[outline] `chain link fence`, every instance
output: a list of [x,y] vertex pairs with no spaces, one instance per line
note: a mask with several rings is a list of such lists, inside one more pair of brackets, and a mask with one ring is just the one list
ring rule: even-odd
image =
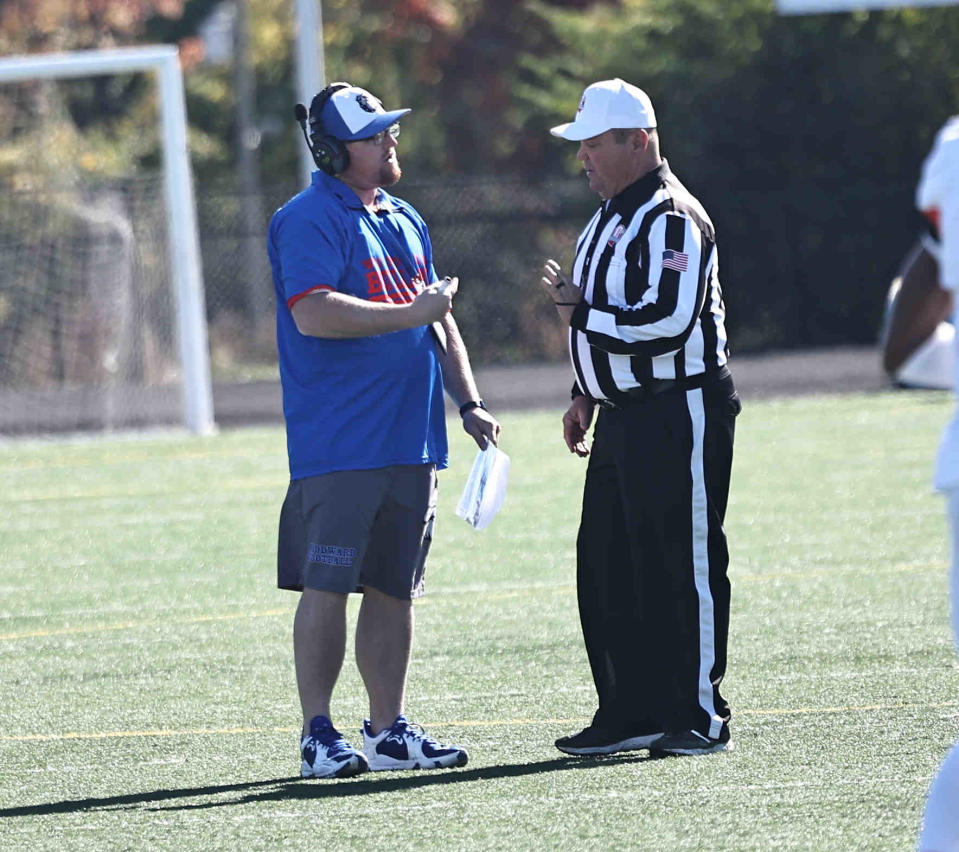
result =
[[[911,205],[911,185],[905,183],[823,189],[822,193],[790,193],[788,187],[732,191],[717,199],[702,198],[716,225],[731,344],[736,353],[875,342],[889,282],[918,231]],[[549,301],[537,286],[544,259],[553,257],[569,268],[575,240],[599,202],[580,177],[550,181],[487,178],[416,181],[404,179],[395,192],[418,208],[430,227],[438,275],[459,275],[461,283],[454,310],[475,365],[502,365],[563,359],[567,342]],[[263,220],[251,224],[237,195],[214,189],[201,193],[200,225],[215,377],[224,381],[275,375],[273,289],[265,259],[265,236],[270,214],[299,189],[293,184],[272,187],[262,202]],[[259,252],[259,264],[250,261]]]
[[[165,420],[180,398],[180,378],[159,177],[145,177],[76,190],[6,193],[0,214],[0,432],[58,429],[121,428]],[[910,203],[911,186],[903,185],[849,186],[841,192],[791,194],[787,191],[742,191],[704,202],[716,222],[731,344],[734,353],[875,342],[888,285],[917,230]],[[461,179],[404,180],[397,193],[415,206],[429,223],[438,275],[458,275],[461,282],[454,309],[475,368],[564,361],[567,338],[538,282],[544,260],[552,256],[569,269],[576,238],[598,202],[582,180]],[[266,234],[271,213],[300,188],[279,183],[251,199],[230,185],[197,185],[197,202],[214,387],[277,382],[274,294],[266,251]]]
[[[595,205],[579,181],[536,183],[503,179],[462,180],[452,179],[434,183],[404,180],[396,194],[413,204],[429,223],[437,274],[460,276],[460,287],[454,311],[475,364],[512,363],[558,359],[565,353],[565,339],[552,308],[537,284],[544,259],[550,256],[569,264],[575,239]],[[275,368],[273,288],[265,253],[266,231],[271,213],[299,190],[295,185],[272,188],[261,206],[265,215],[252,231],[238,196],[210,190],[201,194],[199,214],[214,377],[225,381],[262,376]],[[250,261],[256,252],[246,251],[251,243],[259,248],[260,263]]]

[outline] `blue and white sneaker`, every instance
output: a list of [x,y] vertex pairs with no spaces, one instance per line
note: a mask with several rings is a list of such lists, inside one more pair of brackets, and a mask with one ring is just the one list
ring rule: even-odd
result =
[[421,726],[410,723],[404,715],[399,715],[390,728],[385,729],[376,735],[372,734],[369,718],[363,721],[364,751],[372,771],[417,769],[433,769],[466,766],[469,754],[462,747],[442,745],[426,734]]
[[327,717],[320,715],[311,719],[309,735],[302,736],[300,746],[302,759],[301,770],[301,777],[326,777],[347,778],[369,771],[369,765],[364,754],[352,747],[334,727]]

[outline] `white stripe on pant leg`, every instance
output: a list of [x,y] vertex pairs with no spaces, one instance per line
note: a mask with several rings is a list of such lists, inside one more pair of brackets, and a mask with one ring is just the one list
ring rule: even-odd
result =
[[710,674],[715,662],[715,628],[714,605],[709,580],[708,535],[708,506],[704,468],[704,448],[705,414],[702,390],[698,388],[687,391],[686,396],[691,422],[693,443],[691,457],[692,495],[692,552],[695,583],[699,601],[699,640],[700,662],[698,686],[700,704],[710,717],[709,737],[718,738],[721,732],[723,721],[716,712],[713,689]]

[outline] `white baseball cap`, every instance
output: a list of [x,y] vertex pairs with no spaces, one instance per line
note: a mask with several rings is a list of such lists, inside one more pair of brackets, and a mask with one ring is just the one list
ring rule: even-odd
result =
[[[322,107],[319,118],[325,134],[344,141],[353,141],[371,137],[393,125],[401,118],[411,112],[409,108],[386,112],[380,100],[364,89],[356,86],[346,85],[335,91]],[[316,110],[319,105],[320,95],[316,95],[311,104],[310,112],[311,124],[317,120]]]
[[645,92],[619,78],[595,83],[586,88],[580,101],[576,116],[573,122],[554,127],[549,131],[552,135],[573,141],[580,141],[594,137],[612,129],[652,128],[657,126],[654,110],[650,99]]

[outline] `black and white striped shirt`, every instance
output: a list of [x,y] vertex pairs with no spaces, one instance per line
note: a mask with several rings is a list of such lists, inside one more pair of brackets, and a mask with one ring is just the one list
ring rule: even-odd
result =
[[584,301],[575,310],[570,321],[570,354],[580,390],[596,400],[622,401],[622,392],[661,379],[683,380],[720,369],[727,362],[727,339],[724,324],[725,311],[718,274],[718,262],[713,224],[699,202],[670,171],[666,161],[601,206],[577,241],[572,280],[583,289]]

